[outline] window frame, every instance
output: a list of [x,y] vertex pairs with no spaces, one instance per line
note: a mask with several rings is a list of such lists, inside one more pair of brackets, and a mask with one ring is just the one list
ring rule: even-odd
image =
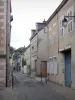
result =
[[[68,17],[67,19],[68,19],[67,30],[67,31],[69,34],[72,33],[73,29],[73,17],[72,20],[69,21]],[[67,12],[67,17],[70,12],[71,10],[72,12],[72,17],[73,15],[73,6],[69,8]],[[68,25],[71,24],[72,21],[72,30],[69,31],[69,26]]]
[[[48,71],[50,75],[58,75],[58,64],[57,64],[57,57],[53,57],[49,59],[48,66],[49,66],[49,68],[48,67],[49,71]],[[56,66],[54,66],[55,64],[54,61],[56,61]],[[57,70],[55,71],[55,70]],[[55,69],[56,68],[56,69]]]
[[[62,27],[60,23],[62,23],[62,21],[64,18],[64,16],[61,16],[59,23],[60,28],[59,29],[59,34],[60,32],[59,36],[60,38],[64,37],[64,26],[62,24]],[[61,33],[61,29],[63,29],[63,33]],[[63,35],[62,36],[62,34],[63,34]]]

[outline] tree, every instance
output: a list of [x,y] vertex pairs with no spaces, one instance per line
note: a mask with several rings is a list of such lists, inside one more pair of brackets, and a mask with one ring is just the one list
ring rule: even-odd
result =
[[23,56],[22,61],[22,68],[25,64],[26,66],[26,61]]
[[10,52],[11,56],[15,51],[15,47],[14,49],[11,45],[10,48]]
[[22,54],[23,53],[24,53],[26,49],[25,46],[23,47],[18,48],[15,52],[18,53]]

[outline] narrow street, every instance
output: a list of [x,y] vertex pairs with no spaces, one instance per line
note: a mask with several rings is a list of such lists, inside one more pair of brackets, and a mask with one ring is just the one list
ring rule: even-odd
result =
[[53,83],[48,82],[47,85],[44,81],[44,84],[43,84],[38,81],[37,81],[34,79],[30,77],[28,77],[24,74],[18,73],[14,73],[14,86],[12,90],[12,88],[2,89],[0,91],[0,100],[75,100],[75,90],[72,90],[68,88],[57,85]]

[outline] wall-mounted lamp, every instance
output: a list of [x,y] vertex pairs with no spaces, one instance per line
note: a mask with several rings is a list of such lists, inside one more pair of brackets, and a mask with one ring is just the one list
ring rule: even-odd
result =
[[64,27],[66,27],[68,22],[67,18],[71,18],[69,17],[74,18],[74,23],[75,21],[75,16],[64,16],[64,19],[62,21]]

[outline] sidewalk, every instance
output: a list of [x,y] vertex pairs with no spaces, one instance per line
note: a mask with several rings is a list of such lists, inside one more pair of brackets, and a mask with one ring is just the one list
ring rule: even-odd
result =
[[[62,86],[54,83],[48,82],[47,83],[45,86],[46,89],[50,90],[52,86],[52,90],[61,95],[66,97],[66,100],[75,100],[75,90],[71,88],[69,88],[65,86],[62,85]],[[64,100],[64,99],[63,98],[63,100]]]
[[43,84],[47,82],[46,80],[48,80],[44,77],[41,77],[43,78],[35,76],[31,76],[29,77],[36,80],[36,82],[44,83]]
[[12,88],[11,87],[9,88],[5,88],[1,90],[0,91],[0,100],[13,100]]
[[42,82],[40,81],[45,82],[45,78],[44,77],[40,78],[42,77],[35,77],[36,81]]

